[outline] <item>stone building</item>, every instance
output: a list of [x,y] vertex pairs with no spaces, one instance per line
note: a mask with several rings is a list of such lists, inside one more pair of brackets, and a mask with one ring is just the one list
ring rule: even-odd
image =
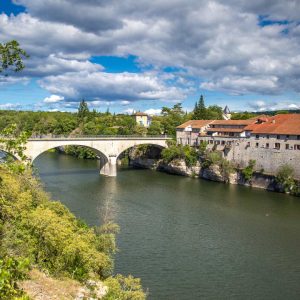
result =
[[132,115],[132,116],[135,120],[138,125],[146,127],[149,127],[151,123],[151,118],[148,114],[141,112],[137,112],[133,114]]
[[246,120],[211,120],[189,121],[177,127],[176,132],[177,143],[184,144],[188,144],[192,146],[197,146],[204,142],[208,143],[207,149],[220,151],[226,159],[230,160],[238,167],[243,168],[248,165],[249,160],[256,160],[256,171],[263,171],[267,174],[276,174],[279,166],[286,164],[291,165],[295,171],[296,178],[300,179],[300,114],[279,114],[275,116],[260,116]]

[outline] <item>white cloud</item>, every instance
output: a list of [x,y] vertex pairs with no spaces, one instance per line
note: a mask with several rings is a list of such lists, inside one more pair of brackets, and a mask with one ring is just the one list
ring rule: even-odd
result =
[[[181,100],[201,82],[201,88],[213,91],[221,91],[238,95],[251,93],[268,94],[280,94],[291,91],[300,93],[300,56],[299,52],[300,36],[300,1],[292,0],[251,0],[215,0],[211,1],[201,0],[154,0],[126,1],[78,0],[14,0],[26,6],[28,12],[14,16],[0,15],[0,40],[18,39],[31,57],[23,74],[42,78],[40,82],[43,87],[54,94],[64,95],[66,101],[79,101],[82,96],[92,101],[118,101],[161,100],[167,101]],[[129,54],[136,55],[141,66],[152,66],[160,75],[146,73],[138,74],[136,78],[123,73],[110,75],[103,72],[103,67],[89,62],[90,56],[109,55],[125,56]],[[263,15],[270,20],[288,21],[262,27],[258,25],[259,17]],[[163,68],[172,66],[181,70],[162,73]],[[190,89],[183,90],[182,85]]]
[[123,111],[123,112],[127,114],[132,114],[136,112],[136,110],[132,108],[129,108]]
[[60,102],[64,100],[64,97],[62,96],[56,95],[52,95],[48,97],[47,97],[42,101],[45,103],[55,103]]
[[150,108],[152,109],[148,109],[144,111],[146,114],[151,115],[160,115],[161,113],[161,109],[156,109]]
[[291,110],[300,109],[300,102],[298,103],[292,103],[291,101],[269,102],[262,100],[258,100],[247,104],[252,110],[257,111],[267,111],[286,110]]
[[127,101],[129,102],[141,100],[180,100],[184,98],[184,91],[178,88],[166,86],[158,77],[144,74],[124,73],[114,73],[96,72],[92,73],[84,72],[72,72],[57,76],[50,76],[46,77],[40,81],[41,86],[53,94],[63,95],[67,99],[77,100],[84,98],[88,101],[94,100],[109,101]]

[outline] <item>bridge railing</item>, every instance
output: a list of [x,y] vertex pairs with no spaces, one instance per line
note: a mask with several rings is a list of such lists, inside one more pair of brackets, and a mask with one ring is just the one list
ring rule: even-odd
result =
[[33,135],[28,139],[31,140],[41,140],[46,139],[44,140],[51,139],[134,139],[143,139],[147,140],[156,139],[172,139],[172,137],[167,135],[151,135],[146,136],[136,135],[57,135],[49,134],[47,135]]

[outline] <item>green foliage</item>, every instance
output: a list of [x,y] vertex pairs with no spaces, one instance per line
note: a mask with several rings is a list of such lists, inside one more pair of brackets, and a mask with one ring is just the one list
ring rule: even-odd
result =
[[29,269],[29,261],[26,259],[16,259],[9,257],[5,257],[4,259],[0,259],[0,299],[5,300],[18,299],[29,300],[29,298],[25,296],[24,292],[18,287],[18,282],[26,278],[27,277],[27,273]]
[[294,170],[291,166],[286,164],[279,167],[276,177],[276,182],[281,185],[284,191],[284,192],[289,193],[296,195],[299,195],[300,193],[300,189],[298,185],[297,187],[297,183],[294,178]]
[[190,167],[196,165],[197,162],[199,158],[198,153],[195,148],[192,147],[188,145],[182,146],[184,145],[177,145],[170,142],[168,143],[170,143],[169,147],[162,150],[161,154],[164,161],[164,162],[169,163],[174,160],[178,159],[182,159],[185,161],[186,165]]
[[38,182],[30,175],[29,171],[22,175],[17,175],[10,173],[2,166],[0,166],[1,179],[0,194],[0,231],[1,242],[0,245],[0,255],[10,254],[27,258],[34,264],[56,275],[60,274],[82,280],[86,279],[92,274],[101,278],[104,278],[111,274],[113,263],[110,255],[116,251],[112,224],[109,231],[107,227],[97,229],[91,228],[80,222],[73,216],[65,206],[60,203],[51,201],[48,197],[41,189]]
[[222,153],[218,151],[212,151],[205,153],[205,155],[204,160],[203,160],[201,165],[204,169],[214,165],[219,167],[221,175],[226,182],[229,180],[230,174],[234,172],[234,168],[231,162],[222,157]]
[[207,113],[204,101],[204,99],[203,95],[201,95],[198,101],[195,105],[195,107],[193,113],[193,119],[198,120],[204,119],[203,120],[207,119]]
[[161,135],[163,131],[163,130],[162,126],[161,121],[155,120],[153,120],[150,125],[148,129],[148,135]]
[[239,113],[232,113],[231,115],[231,119],[234,120],[244,120],[252,118],[257,116],[257,114],[248,112],[243,112]]
[[182,107],[180,103],[176,104],[171,108],[165,107],[162,108],[162,115],[159,119],[161,123],[163,134],[166,134],[175,137],[176,135],[176,127],[188,120],[188,117],[182,109]]
[[130,275],[127,277],[118,274],[114,277],[111,277],[106,280],[105,283],[108,287],[109,288],[108,293],[104,296],[103,300],[113,300],[117,299],[124,300],[142,300],[146,299],[146,295],[142,288],[140,281],[140,279],[135,278]]
[[245,180],[250,182],[252,178],[254,172],[254,168],[256,164],[256,161],[254,160],[249,160],[248,166],[246,167],[242,170],[242,174]]
[[89,109],[87,103],[86,104],[85,100],[82,100],[79,105],[78,110],[77,116],[80,122],[86,121],[85,120],[89,115]]
[[202,167],[204,168],[208,168],[212,165],[220,165],[222,161],[222,156],[221,152],[217,151],[212,151],[207,153],[203,162],[202,163]]
[[208,142],[205,141],[199,145],[199,152],[200,156],[202,156],[206,153],[207,145],[208,147]]
[[4,150],[12,155],[17,157],[23,161],[27,160],[26,159],[26,155],[25,157],[24,150],[26,149],[24,145],[26,144],[27,140],[30,135],[29,133],[23,131],[20,133],[18,133],[17,126],[16,124],[12,124],[10,125],[0,132],[0,149]]
[[19,44],[16,40],[12,40],[6,43],[0,43],[0,73],[4,71],[4,70],[11,69],[16,72],[23,70],[25,66],[24,67],[23,59],[29,57],[26,52],[22,49],[21,49]]
[[74,156],[81,159],[96,159],[97,157],[96,153],[91,149],[87,147],[81,146],[66,146],[65,145],[64,150],[66,154]]
[[203,95],[201,95],[199,100],[200,101],[196,102],[194,110],[193,109],[192,119],[197,120],[205,120],[218,119],[222,119],[223,111],[222,113],[222,108],[216,105],[208,106],[210,107],[206,108]]

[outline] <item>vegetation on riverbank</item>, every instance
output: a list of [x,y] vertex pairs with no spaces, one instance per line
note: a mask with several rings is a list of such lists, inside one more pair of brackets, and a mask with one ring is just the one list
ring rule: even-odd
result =
[[[91,228],[82,221],[77,219],[64,205],[59,202],[54,201],[44,192],[40,182],[32,176],[32,171],[29,165],[25,163],[25,157],[21,156],[24,162],[11,162],[0,165],[0,299],[16,299],[20,297],[27,300],[19,286],[19,281],[26,278],[29,268],[38,269],[54,278],[71,278],[79,282],[82,286],[87,287],[87,281],[103,282],[108,289],[105,295],[100,299],[146,299],[138,278],[124,277],[122,275],[112,276],[113,268],[113,256],[116,251],[115,235],[118,231],[118,226],[110,222],[99,227]],[[4,141],[6,145],[14,145],[18,149],[23,149],[17,138]]]

